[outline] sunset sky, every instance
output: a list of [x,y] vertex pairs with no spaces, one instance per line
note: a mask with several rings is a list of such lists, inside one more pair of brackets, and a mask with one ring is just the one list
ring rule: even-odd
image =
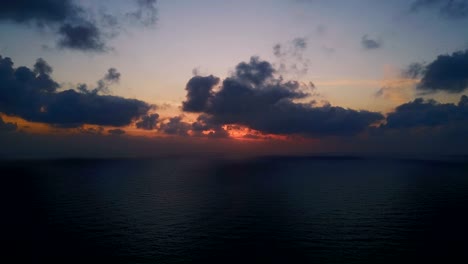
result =
[[[468,154],[468,35],[468,1],[464,0],[247,0],[232,1],[202,0],[197,1],[141,0],[16,0],[0,4],[0,141],[4,146],[0,152],[0,157],[97,156],[145,156],[193,152],[248,152],[276,153],[354,152]],[[73,141],[80,145],[70,148]]]

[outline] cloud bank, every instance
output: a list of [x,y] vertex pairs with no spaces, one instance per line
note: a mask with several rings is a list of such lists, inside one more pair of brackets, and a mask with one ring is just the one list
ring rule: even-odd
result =
[[[261,60],[257,57],[252,57],[249,62],[242,62],[237,65],[233,75],[225,79],[218,91],[214,91],[213,87],[217,82],[217,78],[212,76],[204,77],[197,76],[191,79],[187,85],[187,98],[183,103],[185,111],[201,113],[209,117],[210,123],[216,125],[237,124],[246,126],[252,129],[271,134],[297,134],[309,136],[325,136],[354,135],[365,130],[370,125],[384,118],[380,113],[361,110],[361,111],[328,105],[318,106],[315,102],[301,103],[296,101],[309,97],[315,88],[311,85],[306,85],[296,81],[285,81],[281,78],[277,78],[273,75],[277,72],[269,62]],[[193,86],[194,82],[203,86]]]
[[[23,142],[29,141],[39,146],[44,139],[56,145],[54,151],[59,151],[63,142],[75,142],[74,137],[84,141],[81,152],[99,145],[103,156],[116,154],[103,151],[106,143],[119,144],[119,155],[124,155],[129,142],[140,142],[134,154],[141,150],[143,155],[151,155],[158,144],[164,145],[166,149],[156,151],[155,155],[163,151],[178,153],[189,151],[195,142],[204,141],[210,148],[231,151],[217,144],[228,144],[225,139],[240,131],[236,137],[246,139],[265,150],[281,153],[286,151],[306,153],[311,150],[327,151],[331,148],[336,151],[350,150],[359,151],[426,151],[429,145],[435,154],[439,149],[448,153],[464,142],[468,128],[468,97],[464,94],[457,103],[440,103],[434,100],[418,99],[402,104],[385,116],[380,113],[345,108],[328,104],[320,105],[312,100],[316,88],[311,84],[284,80],[272,64],[253,56],[249,61],[239,63],[232,74],[222,81],[214,76],[194,76],[186,85],[187,96],[181,108],[189,117],[198,114],[193,121],[187,121],[185,116],[161,117],[152,111],[154,107],[142,101],[107,95],[106,88],[120,80],[121,74],[111,67],[92,90],[80,84],[75,90],[61,90],[59,85],[52,77],[53,69],[44,59],[38,59],[32,68],[14,66],[11,59],[0,57],[0,113],[20,117],[28,121],[44,123],[63,128],[71,128],[78,133],[46,135],[32,135],[19,129],[17,124],[3,121],[0,117],[1,143],[9,148],[3,155],[11,151],[19,156],[28,155],[28,146],[16,147]],[[127,132],[121,128],[129,125],[161,135],[172,136],[141,139],[123,136]],[[423,70],[414,66],[411,74],[420,75],[429,73],[425,65]],[[63,151],[72,156],[75,152],[68,149]],[[211,138],[214,143],[208,143],[204,138]],[[249,152],[259,150],[252,147]],[[64,139],[56,139],[57,135]],[[196,151],[203,152],[205,148]]]
[[450,93],[459,93],[468,89],[468,50],[458,51],[451,54],[440,55],[432,62],[426,65],[419,63],[412,63],[404,72],[405,77],[417,78],[421,78],[421,80],[417,87],[421,91],[430,93],[435,92],[442,91]]
[[397,129],[404,128],[427,127],[438,127],[452,125],[450,124],[464,123],[468,122],[468,96],[462,95],[458,104],[443,104],[433,100],[424,100],[421,98],[415,99],[414,101],[400,105],[395,110],[387,116],[385,128]]
[[125,126],[131,124],[133,120],[137,119],[144,115],[151,109],[151,105],[139,100],[107,95],[100,95],[99,92],[108,84],[117,80],[121,75],[114,69],[110,69],[104,78],[98,82],[98,87],[91,92],[82,86],[78,87],[78,91],[72,90],[59,91],[59,84],[52,79],[52,67],[42,59],[38,59],[32,70],[23,66],[15,68],[12,60],[8,57],[4,58],[0,56],[0,112],[9,115],[17,116],[32,122],[40,122],[63,127],[78,127],[84,124],[91,124],[103,126]]

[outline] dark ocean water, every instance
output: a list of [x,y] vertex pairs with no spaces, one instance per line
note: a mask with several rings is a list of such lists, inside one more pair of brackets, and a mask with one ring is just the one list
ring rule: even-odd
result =
[[274,157],[246,160],[172,158],[149,160],[95,160],[13,161],[0,163],[2,211],[1,219],[2,233],[2,251],[15,260],[1,263],[382,263],[411,262],[467,263],[468,257],[468,163],[464,162],[338,158],[289,158]]

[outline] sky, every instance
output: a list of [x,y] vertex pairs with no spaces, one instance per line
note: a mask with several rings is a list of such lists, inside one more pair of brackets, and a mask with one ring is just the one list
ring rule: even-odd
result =
[[[249,153],[272,154],[307,153],[388,153],[467,154],[468,110],[468,0],[397,0],[393,1],[349,0],[254,0],[226,1],[204,0],[195,1],[143,0],[19,0],[3,3],[0,8],[0,141],[4,145],[0,157],[141,156],[193,153]],[[79,147],[70,148],[70,142],[80,142]]]

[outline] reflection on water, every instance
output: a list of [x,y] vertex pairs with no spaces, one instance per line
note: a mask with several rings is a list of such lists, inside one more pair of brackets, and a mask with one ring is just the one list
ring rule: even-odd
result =
[[468,164],[460,162],[439,162],[396,160],[375,160],[348,158],[281,158],[277,157],[237,161],[172,158],[153,160],[80,160],[0,162],[3,207],[2,226],[6,229],[1,239],[5,249],[20,260],[33,262],[82,263],[99,261],[117,263],[236,263],[241,262],[286,263],[298,262],[321,263],[391,263],[411,260],[415,262],[467,258],[468,232]]

